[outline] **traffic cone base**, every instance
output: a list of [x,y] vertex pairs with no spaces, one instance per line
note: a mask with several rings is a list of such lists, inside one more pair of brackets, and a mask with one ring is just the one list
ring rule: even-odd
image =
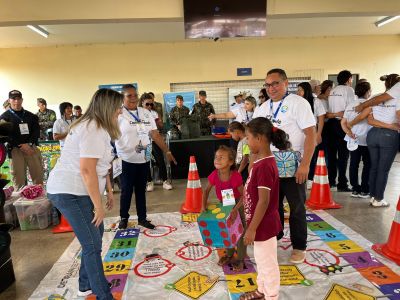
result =
[[376,252],[400,265],[400,197],[397,205],[396,212],[389,235],[388,242],[385,244],[373,244],[372,249]]
[[187,187],[186,192],[186,198],[184,202],[181,207],[180,211],[182,214],[189,213],[197,213],[201,212],[202,204],[202,195],[203,197],[201,185],[196,163],[194,156],[190,156],[190,161]]
[[52,231],[54,234],[59,233],[69,232],[73,232],[73,230],[72,228],[68,222],[64,217],[65,216],[61,215],[60,224],[56,226],[52,229]]
[[393,261],[397,264],[400,265],[400,253],[396,253],[390,250],[387,244],[374,244],[372,247],[373,250],[379,254]]
[[336,203],[332,198],[328,179],[328,175],[323,150],[320,150],[318,156],[317,164],[316,168],[312,187],[309,199],[306,202],[306,206],[311,209],[317,210],[324,209],[337,209],[342,207],[341,205]]

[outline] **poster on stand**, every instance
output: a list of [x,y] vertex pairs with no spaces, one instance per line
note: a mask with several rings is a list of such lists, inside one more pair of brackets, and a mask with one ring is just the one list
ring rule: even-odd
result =
[[188,92],[177,92],[163,93],[164,105],[165,110],[168,115],[172,108],[176,106],[176,96],[180,95],[183,97],[184,101],[184,106],[188,107],[190,111],[191,110],[196,101],[196,93],[195,91],[192,91]]

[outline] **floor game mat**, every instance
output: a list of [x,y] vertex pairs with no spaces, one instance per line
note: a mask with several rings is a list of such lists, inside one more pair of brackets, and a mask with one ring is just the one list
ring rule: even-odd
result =
[[[180,213],[161,213],[148,216],[157,226],[154,230],[131,228],[116,231],[117,218],[106,218],[105,223],[106,230],[103,240],[103,257],[105,274],[112,287],[112,293],[116,299],[158,299],[184,300],[189,299],[238,299],[242,293],[256,289],[256,267],[252,251],[252,247],[248,247],[248,256],[243,272],[235,273],[231,266],[218,267],[217,262],[223,251],[204,245],[202,240],[197,222],[183,222]],[[371,243],[324,211],[308,211],[307,216],[309,234],[306,262],[298,265],[289,264],[289,257],[292,249],[289,237],[289,228],[285,227],[285,237],[277,243],[281,275],[280,299],[362,300],[385,299],[400,299],[400,267],[375,253],[371,249]],[[42,281],[29,299],[58,299],[84,299],[77,297],[81,248],[76,238],[71,244]],[[130,220],[130,228],[136,225],[135,220]],[[85,299],[95,299],[93,295]]]

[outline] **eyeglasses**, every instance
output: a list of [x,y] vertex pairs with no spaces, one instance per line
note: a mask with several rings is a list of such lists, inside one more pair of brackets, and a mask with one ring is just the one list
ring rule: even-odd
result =
[[268,90],[270,87],[274,88],[278,88],[276,87],[280,86],[278,85],[284,81],[282,80],[278,81],[275,81],[270,84],[266,83],[262,86]]
[[136,97],[139,95],[135,94],[125,94],[126,97]]
[[145,106],[149,106],[153,107],[154,105],[154,103],[148,103],[150,102],[146,103],[145,102]]
[[265,99],[265,96],[260,96],[257,98],[261,99]]

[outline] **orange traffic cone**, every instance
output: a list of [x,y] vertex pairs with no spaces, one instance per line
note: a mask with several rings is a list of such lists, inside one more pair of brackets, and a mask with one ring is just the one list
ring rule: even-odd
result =
[[341,208],[342,206],[334,202],[331,195],[329,183],[328,178],[328,174],[324,156],[324,151],[320,150],[318,154],[318,158],[317,163],[315,170],[314,179],[310,195],[310,198],[306,202],[306,206],[312,209],[334,209]]
[[60,223],[51,230],[53,231],[51,232],[56,233],[73,232],[73,230],[69,223],[68,222],[63,216],[61,213],[61,216]]
[[190,163],[189,167],[188,180],[186,192],[186,198],[185,202],[181,206],[180,212],[184,214],[187,213],[200,213],[202,206],[202,195],[203,195],[199,176],[196,163],[195,156],[190,156]]
[[397,205],[396,212],[392,225],[387,244],[374,244],[372,247],[373,250],[400,265],[400,197]]

